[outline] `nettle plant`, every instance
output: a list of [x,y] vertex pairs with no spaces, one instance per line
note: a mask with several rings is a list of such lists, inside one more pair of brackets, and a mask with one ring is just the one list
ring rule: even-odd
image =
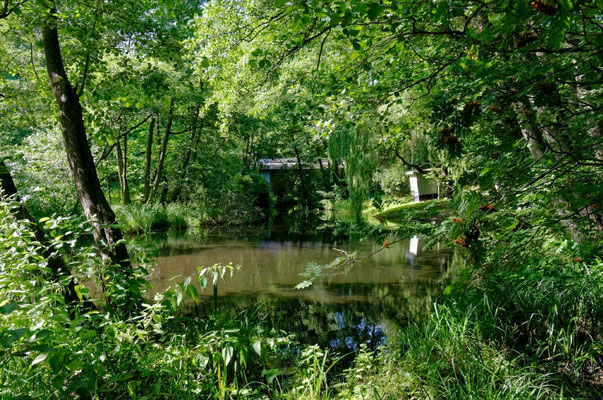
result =
[[[141,265],[139,276],[123,277],[116,266],[108,265],[91,249],[73,238],[87,237],[85,225],[74,219],[44,218],[40,223],[50,239],[47,244],[37,241],[34,232],[34,223],[14,217],[17,202],[1,202],[0,207],[0,249],[4,255],[0,260],[0,396],[30,398],[144,396],[159,398],[172,394],[210,393],[213,398],[224,398],[233,393],[252,394],[258,391],[249,382],[263,379],[260,372],[278,364],[280,349],[292,344],[289,337],[269,327],[256,311],[250,310],[242,315],[233,316],[226,310],[205,316],[186,313],[182,306],[188,298],[195,303],[201,300],[190,278],[152,300],[144,296],[146,285],[138,284],[146,270]],[[229,263],[199,270],[198,283],[204,288],[210,278],[213,285],[239,268]],[[61,254],[73,273],[56,279],[48,266],[49,255]],[[63,293],[71,280],[75,281],[78,299],[68,303]],[[135,298],[136,308],[122,307],[120,301],[127,298],[130,305]],[[96,284],[103,288],[105,294],[99,294],[93,290]],[[43,251],[48,247],[53,248],[51,253]]]

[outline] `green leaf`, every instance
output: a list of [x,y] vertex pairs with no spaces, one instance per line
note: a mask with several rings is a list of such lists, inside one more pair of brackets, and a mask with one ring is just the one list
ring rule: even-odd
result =
[[188,285],[185,290],[185,292],[188,296],[192,298],[192,299],[196,304],[198,301],[198,293],[196,287],[193,285]]
[[198,276],[197,279],[199,283],[201,290],[204,291],[207,285],[208,280],[207,277],[203,276]]
[[233,347],[232,346],[228,346],[222,349],[222,357],[224,361],[224,365],[227,366],[228,366],[232,358],[234,351]]
[[184,282],[182,287],[186,292],[186,290],[189,286],[191,282],[191,278],[190,276],[186,278]]
[[255,352],[260,356],[261,356],[262,350],[261,342],[259,339],[255,341],[252,346]]
[[7,315],[19,308],[18,304],[13,302],[8,302],[0,306],[0,314]]
[[372,21],[376,20],[383,12],[384,11],[383,6],[377,3],[372,3],[374,4],[370,4],[367,13],[368,18]]
[[90,289],[84,285],[76,285],[75,287],[76,293],[79,299],[82,300],[88,297]]
[[330,21],[329,26],[333,28],[334,27],[335,27],[339,24],[341,20],[341,16],[339,14],[335,13],[330,16]]
[[41,353],[32,361],[31,366],[32,366],[36,365],[42,362],[47,358],[48,354],[49,353]]
[[96,335],[96,331],[92,330],[87,330],[80,335],[82,339],[87,340],[89,340],[95,337]]
[[303,281],[297,285],[296,284],[295,289],[299,290],[302,289],[309,287],[314,283],[310,280],[306,280],[304,281]]

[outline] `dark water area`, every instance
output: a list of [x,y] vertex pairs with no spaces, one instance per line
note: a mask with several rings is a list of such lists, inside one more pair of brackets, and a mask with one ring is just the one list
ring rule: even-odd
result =
[[[378,252],[382,245],[371,239],[358,240],[353,238],[339,237],[316,228],[300,231],[299,225],[293,226],[277,222],[265,227],[239,228],[223,228],[194,235],[178,235],[166,234],[144,239],[157,254],[157,265],[150,277],[154,292],[161,292],[190,276],[196,277],[199,267],[231,263],[242,267],[232,275],[218,281],[218,306],[236,311],[260,306],[264,318],[269,318],[273,325],[291,334],[302,344],[316,344],[343,352],[354,352],[363,343],[372,348],[382,345],[411,314],[427,308],[432,304],[432,294],[437,293],[439,280],[454,257],[448,249],[423,249],[425,242],[418,238],[405,239]],[[327,264],[342,255],[341,251],[353,253],[358,257],[374,254],[350,264],[329,271],[308,288],[298,290],[294,287],[304,280],[300,273],[304,272],[308,263]],[[204,291],[200,291],[208,310],[213,298],[213,291],[210,283]]]

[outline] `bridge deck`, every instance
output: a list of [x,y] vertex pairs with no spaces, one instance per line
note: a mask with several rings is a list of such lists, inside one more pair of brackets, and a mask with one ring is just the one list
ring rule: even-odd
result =
[[[259,159],[258,164],[260,171],[269,171],[284,170],[297,169],[298,167],[297,159],[293,158],[281,158],[277,159]],[[316,169],[320,168],[319,162],[311,163],[306,162],[302,161],[302,169]],[[328,159],[324,158],[323,157],[322,162],[323,167],[326,167],[328,164]]]

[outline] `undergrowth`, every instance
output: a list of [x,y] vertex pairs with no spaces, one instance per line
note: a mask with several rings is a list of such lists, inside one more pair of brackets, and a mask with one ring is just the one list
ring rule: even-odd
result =
[[[30,222],[16,220],[9,204],[3,203],[0,207],[0,248],[4,255],[0,260],[0,398],[42,399],[65,398],[221,399],[228,398],[329,399],[503,399],[596,398],[601,394],[603,297],[603,263],[597,257],[587,262],[571,257],[572,245],[548,239],[537,249],[527,249],[521,259],[494,266],[479,264],[452,269],[430,311],[410,313],[388,337],[388,344],[374,351],[362,346],[348,370],[337,368],[343,355],[319,346],[300,346],[291,335],[276,328],[261,304],[238,313],[225,309],[216,310],[200,303],[195,278],[203,288],[207,282],[204,270],[151,299],[135,294],[144,291],[146,270],[140,265],[133,276],[125,277],[119,267],[103,264],[95,249],[85,247],[76,240],[85,226],[66,218],[45,219],[43,224],[51,243],[36,242]],[[47,245],[70,263],[79,296],[86,300],[91,285],[102,286],[104,294],[93,300],[98,308],[92,310],[66,304],[61,292],[68,278],[53,280],[41,249]],[[137,308],[125,310],[118,304],[126,292],[139,299]],[[207,311],[189,314],[185,305],[193,303]]]
[[236,209],[226,210],[209,207],[205,205],[196,203],[192,204],[172,203],[165,205],[155,204],[130,204],[126,206],[114,206],[117,219],[123,230],[129,233],[145,233],[155,231],[175,230],[198,229],[208,226],[225,225],[240,225],[249,224],[260,221],[264,218],[264,211],[257,207],[246,209]]

